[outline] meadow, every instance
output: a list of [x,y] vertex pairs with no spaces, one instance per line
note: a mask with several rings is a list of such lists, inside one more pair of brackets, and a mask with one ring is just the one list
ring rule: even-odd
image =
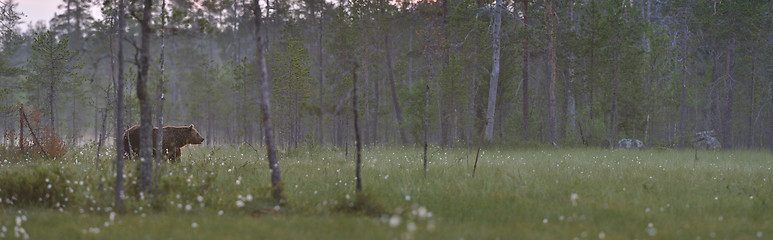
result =
[[247,146],[185,147],[181,163],[159,166],[154,196],[136,195],[136,162],[127,161],[125,208],[120,211],[112,208],[113,184],[112,165],[107,159],[110,149],[104,149],[97,168],[95,147],[87,145],[72,149],[61,159],[14,156],[7,150],[0,152],[0,238],[63,239],[454,239],[773,239],[773,178],[773,152],[752,150],[698,151],[696,160],[694,151],[536,148],[524,149],[493,148],[482,150],[476,172],[472,178],[474,151],[431,147],[428,176],[423,177],[420,147],[371,147],[363,150],[363,193],[354,192],[354,151],[331,147],[303,147],[279,152],[285,202],[279,207],[271,200],[268,168],[264,149]]

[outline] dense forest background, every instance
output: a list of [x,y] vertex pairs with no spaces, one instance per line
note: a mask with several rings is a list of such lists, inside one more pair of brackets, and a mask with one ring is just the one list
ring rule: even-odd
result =
[[[516,1],[448,0],[424,1],[364,0],[264,0],[263,33],[267,40],[267,60],[275,133],[279,146],[294,147],[300,144],[341,145],[353,142],[351,101],[353,69],[357,69],[360,129],[364,146],[421,144],[426,129],[429,142],[445,147],[466,147],[482,139],[509,146],[555,143],[559,146],[608,146],[623,138],[637,138],[650,147],[692,147],[696,132],[714,130],[724,148],[773,148],[773,3],[769,1],[673,0],[528,0]],[[136,14],[141,8],[139,1],[129,1],[126,47],[125,126],[114,126],[117,39],[116,0],[62,0],[60,13],[47,24],[29,22],[23,31],[13,0],[2,0],[0,70],[0,129],[6,134],[0,145],[15,145],[13,132],[18,131],[20,103],[67,144],[84,144],[140,122],[136,87],[140,29]],[[161,4],[154,4],[150,78],[148,84],[151,93],[159,92],[161,32],[165,32],[164,125],[196,125],[208,144],[261,144],[261,139],[253,15],[248,0],[169,0],[166,7],[169,17],[161,29]],[[92,16],[91,8],[100,8],[104,17]]]

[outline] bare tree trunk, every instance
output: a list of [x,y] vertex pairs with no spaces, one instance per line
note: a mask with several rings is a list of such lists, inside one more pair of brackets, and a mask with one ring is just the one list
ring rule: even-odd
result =
[[54,82],[53,80],[49,86],[48,101],[50,115],[49,116],[50,124],[51,128],[55,130],[57,126],[56,127],[55,116],[55,87]]
[[256,27],[255,34],[257,46],[257,53],[256,60],[259,71],[261,94],[260,108],[263,115],[262,119],[264,124],[265,142],[267,149],[267,155],[271,177],[272,195],[276,204],[282,204],[282,195],[281,176],[276,154],[276,149],[274,141],[273,129],[270,116],[270,102],[268,77],[264,51],[264,43],[260,34],[260,30],[262,21],[261,8],[258,0],[254,0],[253,8],[253,12],[255,16],[255,23]]
[[[679,138],[679,149],[684,149],[686,140],[685,132],[686,128],[686,111],[687,107],[686,102],[686,86],[687,72],[686,59],[687,61],[686,52],[687,52],[685,49],[685,54],[683,58],[683,65],[681,69],[682,84],[681,88],[680,107],[680,117],[678,130]],[[683,46],[686,47],[686,44]]]
[[123,51],[123,42],[125,26],[124,4],[124,0],[119,0],[118,24],[118,52],[117,56],[118,66],[118,72],[116,88],[117,94],[115,101],[116,101],[116,107],[115,144],[116,148],[115,167],[116,171],[115,194],[115,202],[114,206],[117,210],[121,210],[123,206],[122,198],[123,196],[123,156],[124,152],[122,135],[123,131],[123,106],[124,90]]
[[[391,52],[389,35],[388,30],[384,29],[384,47],[386,54],[386,65],[387,77],[390,85],[392,100],[395,110],[395,118],[397,121],[397,125],[400,136],[401,144],[407,144],[407,140],[403,124],[402,110],[399,105],[399,103],[396,92],[395,79],[394,80],[392,57]],[[385,12],[385,8],[382,8],[382,13],[383,17],[386,17]]]
[[529,53],[528,51],[530,34],[528,34],[529,25],[528,20],[529,8],[528,10],[529,0],[522,0],[523,8],[523,20],[525,32],[523,39],[522,56],[523,60],[522,73],[522,104],[523,106],[522,111],[523,111],[522,115],[523,119],[522,128],[522,135],[524,141],[530,141],[529,132]]
[[157,164],[161,162],[163,153],[162,147],[163,133],[163,106],[165,98],[164,94],[165,64],[165,38],[166,8],[166,0],[162,0],[161,21],[161,38],[160,67],[160,76],[158,84],[158,96],[157,94],[158,103],[156,115],[156,125],[159,129],[157,134],[157,138],[154,142],[155,156],[155,160]]
[[320,18],[318,24],[318,34],[317,38],[318,52],[318,63],[319,81],[318,106],[319,110],[317,122],[318,127],[319,131],[317,137],[319,144],[322,144],[324,140],[324,131],[323,127],[324,109],[324,79],[325,75],[324,64],[324,58],[322,46],[323,46],[322,39],[323,33],[324,9],[320,7]]
[[614,60],[613,67],[613,97],[611,114],[610,129],[610,136],[609,140],[610,148],[614,148],[617,140],[617,130],[618,94],[618,87],[619,83],[618,74],[618,62],[619,60],[617,55]]
[[425,90],[425,105],[424,124],[423,128],[424,128],[423,151],[423,174],[424,178],[426,178],[427,166],[427,154],[428,142],[429,108],[429,92],[430,88],[429,83],[429,78],[427,78],[425,85],[426,89]]
[[722,129],[720,123],[719,119],[720,114],[719,103],[719,94],[717,89],[719,84],[718,67],[718,60],[719,54],[716,50],[716,48],[712,51],[714,52],[710,53],[712,59],[711,74],[711,79],[712,85],[710,89],[710,112],[709,110],[710,115],[708,116],[711,128],[719,133],[723,144],[725,140]]
[[771,103],[770,110],[771,115],[769,127],[770,132],[769,135],[768,135],[770,139],[769,140],[770,150],[772,150],[773,152],[773,82],[770,82],[768,88],[769,88],[768,91],[770,98],[770,105]]
[[149,193],[152,183],[151,172],[152,174],[152,115],[151,100],[148,95],[147,87],[149,68],[150,39],[152,31],[150,24],[153,0],[145,0],[142,19],[140,23],[142,29],[141,40],[140,60],[139,73],[137,77],[137,94],[140,104],[140,151],[139,155],[140,159],[139,176],[139,189],[140,193]]
[[358,66],[355,62],[355,65],[352,70],[353,84],[352,95],[353,115],[355,135],[356,157],[356,177],[355,175],[356,183],[356,192],[358,193],[362,191],[361,172],[361,140],[359,130],[358,116],[357,101],[357,72]]
[[748,133],[747,148],[753,148],[755,144],[754,139],[757,134],[754,131],[754,124],[753,117],[755,105],[756,79],[755,69],[756,57],[756,51],[752,53],[751,66],[751,81],[749,97],[750,99],[748,117]]
[[[409,57],[408,62],[408,74],[407,72],[408,78],[408,82],[409,92],[412,92],[413,78],[413,57]],[[409,41],[409,52],[413,52],[413,36],[414,32],[413,29],[413,25],[410,26]]]
[[734,143],[733,140],[733,122],[732,117],[734,97],[734,89],[733,85],[734,79],[735,55],[734,57],[736,40],[735,35],[733,33],[729,43],[727,58],[727,76],[725,80],[726,92],[725,111],[723,112],[722,125],[722,129],[724,133],[724,139],[723,148],[732,148]]
[[496,98],[498,83],[499,72],[500,46],[501,22],[501,14],[502,0],[496,0],[496,3],[494,7],[493,40],[492,61],[492,65],[489,92],[488,105],[486,117],[485,137],[483,138],[487,141],[491,141],[493,138],[494,116],[495,112]]
[[549,29],[550,42],[549,49],[549,58],[548,62],[550,70],[549,71],[549,90],[548,94],[549,98],[548,105],[548,139],[551,144],[556,144],[557,138],[557,134],[556,130],[557,126],[556,109],[555,82],[556,84],[556,50],[555,21],[553,7],[553,0],[547,0],[547,10]]

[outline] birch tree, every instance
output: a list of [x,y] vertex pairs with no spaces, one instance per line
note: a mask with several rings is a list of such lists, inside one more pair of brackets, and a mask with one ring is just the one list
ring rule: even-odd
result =
[[[124,76],[123,44],[125,25],[124,4],[124,0],[119,0],[118,19],[118,48],[117,59],[118,65],[116,91],[116,104],[115,115],[116,121],[115,136],[121,136],[123,132],[123,118]],[[122,199],[123,195],[123,155],[124,157],[123,141],[123,137],[115,137],[116,154],[115,159],[116,178],[115,187],[115,209],[121,209],[123,205]]]
[[491,141],[493,137],[494,118],[498,83],[500,59],[500,46],[501,24],[501,16],[502,0],[496,0],[496,4],[493,8],[494,12],[493,21],[493,26],[492,43],[493,47],[492,54],[492,65],[489,86],[488,104],[486,116],[485,134],[483,138],[487,141]]
[[258,79],[259,87],[261,94],[259,103],[262,115],[265,144],[267,149],[267,155],[271,177],[272,195],[276,203],[279,204],[282,202],[282,197],[281,176],[276,154],[276,150],[270,114],[270,96],[266,63],[265,59],[264,44],[262,37],[260,34],[262,19],[261,7],[258,0],[254,0],[253,5],[253,11],[255,19],[255,33],[257,49],[256,54],[256,66],[259,70]]
[[139,176],[139,187],[140,193],[149,193],[152,182],[151,174],[152,172],[152,116],[151,100],[147,90],[149,67],[150,39],[152,30],[150,24],[151,15],[153,0],[145,0],[141,18],[139,22],[141,27],[141,42],[139,68],[139,72],[137,76],[137,95],[140,105],[140,150],[139,155],[140,159]]

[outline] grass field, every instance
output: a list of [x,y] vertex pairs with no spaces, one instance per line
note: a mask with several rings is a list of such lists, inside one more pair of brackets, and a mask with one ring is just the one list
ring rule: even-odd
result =
[[[183,163],[162,165],[156,195],[140,199],[135,195],[136,162],[127,161],[127,189],[124,212],[111,208],[113,179],[110,162],[95,168],[95,148],[71,149],[65,158],[54,160],[12,158],[0,164],[0,216],[1,238],[29,237],[35,239],[416,239],[773,239],[773,153],[766,151],[699,151],[697,161],[693,151],[657,150],[559,149],[489,149],[482,152],[475,177],[471,176],[474,154],[463,150],[431,148],[428,177],[422,178],[421,149],[396,147],[370,148],[363,152],[363,195],[354,193],[354,154],[350,151],[347,159],[342,148],[305,148],[280,152],[280,165],[286,202],[277,212],[270,196],[268,169],[263,148],[223,146],[183,148]],[[1,158],[10,158],[7,152]]]

